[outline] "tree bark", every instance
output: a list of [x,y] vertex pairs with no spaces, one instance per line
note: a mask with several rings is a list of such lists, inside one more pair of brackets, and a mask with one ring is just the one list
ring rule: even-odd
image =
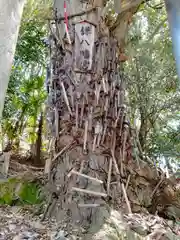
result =
[[55,19],[50,25],[51,31],[50,41],[51,51],[51,64],[52,74],[49,80],[49,97],[48,101],[49,107],[48,117],[52,132],[56,139],[56,150],[57,154],[52,161],[50,180],[50,190],[56,204],[55,211],[47,211],[47,215],[55,214],[58,219],[68,219],[68,224],[80,224],[84,228],[88,228],[91,233],[97,232],[109,215],[107,204],[120,205],[122,194],[126,200],[128,212],[132,212],[131,211],[124,185],[120,183],[120,177],[124,176],[123,167],[123,163],[128,160],[128,150],[131,144],[130,137],[130,127],[126,117],[126,108],[124,104],[125,86],[125,80],[122,73],[119,69],[120,59],[120,55],[124,51],[125,37],[128,27],[129,19],[136,12],[138,5],[143,1],[135,1],[137,4],[126,2],[115,22],[111,25],[107,20],[105,12],[106,1],[102,0],[97,1],[79,0],[74,0],[66,1],[67,5],[67,12],[69,16],[69,37],[66,31],[63,19],[64,13],[64,1],[55,1],[56,14]]
[[2,113],[4,104],[5,97],[8,85],[9,79],[9,77],[11,70],[16,45],[17,41],[21,18],[23,10],[23,7],[26,0],[1,0],[0,3],[0,118],[2,117]]

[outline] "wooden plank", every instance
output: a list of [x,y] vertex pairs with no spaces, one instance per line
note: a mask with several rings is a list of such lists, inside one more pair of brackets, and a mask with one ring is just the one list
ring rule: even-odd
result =
[[87,71],[92,69],[92,65],[93,53],[95,38],[95,26],[88,22],[85,21],[83,22],[76,23],[75,28],[75,66],[76,70],[83,71]]

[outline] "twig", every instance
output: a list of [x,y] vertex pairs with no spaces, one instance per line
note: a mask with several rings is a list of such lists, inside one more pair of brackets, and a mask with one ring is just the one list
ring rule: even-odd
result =
[[84,193],[97,196],[106,197],[107,197],[107,194],[100,192],[95,192],[90,190],[82,189],[74,187],[73,186],[72,191],[75,191]]

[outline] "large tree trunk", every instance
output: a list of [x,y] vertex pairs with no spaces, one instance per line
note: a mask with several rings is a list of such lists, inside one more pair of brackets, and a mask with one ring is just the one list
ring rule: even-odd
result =
[[125,190],[124,184],[120,182],[120,176],[126,175],[123,169],[123,162],[128,161],[130,145],[130,132],[129,123],[126,117],[126,109],[124,100],[125,84],[125,80],[122,73],[119,69],[120,60],[124,51],[124,41],[128,26],[129,21],[136,10],[141,1],[132,1],[132,3],[123,2],[121,12],[117,17],[116,21],[110,26],[106,16],[105,9],[106,1],[71,0],[66,2],[68,15],[72,15],[69,19],[69,29],[70,41],[65,33],[64,22],[64,0],[55,1],[55,8],[57,8],[56,19],[51,25],[51,36],[50,40],[51,52],[51,63],[52,75],[49,81],[49,113],[50,124],[52,132],[56,138],[56,148],[57,156],[53,159],[50,177],[50,188],[51,192],[56,198],[51,202],[57,202],[56,207],[54,212],[59,220],[66,219],[71,224],[79,224],[84,228],[88,227],[90,232],[96,232],[108,217],[109,213],[107,206],[107,202],[114,205],[120,205],[122,195],[126,199],[127,207],[127,211],[131,212]]
[[1,0],[0,3],[0,118],[2,117],[2,113],[4,104],[5,97],[8,85],[10,72],[11,70],[14,55],[15,51],[19,29],[24,4],[26,0]]

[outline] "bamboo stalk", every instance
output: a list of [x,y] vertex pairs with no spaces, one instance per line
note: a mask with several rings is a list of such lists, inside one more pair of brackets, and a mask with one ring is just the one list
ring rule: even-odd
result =
[[59,133],[59,137],[65,130],[65,128],[63,128]]
[[106,134],[107,127],[107,123],[105,123],[104,127],[103,134],[101,142],[104,143],[105,138]]
[[116,120],[114,124],[114,129],[115,127],[116,129],[117,125],[120,115],[121,110],[119,108]]
[[72,142],[68,145],[66,145],[56,156],[52,159],[52,163],[53,162],[67,150],[76,142],[74,141]]
[[119,136],[121,136],[122,132],[123,121],[124,115],[124,110],[121,111],[120,123]]
[[112,147],[113,151],[115,151],[116,143],[116,131],[113,132],[113,136]]
[[88,130],[91,131],[92,129],[92,119],[93,107],[91,106],[89,110],[88,121],[89,122],[88,126]]
[[82,189],[74,187],[73,186],[72,191],[75,191],[88,194],[96,196],[107,197],[107,194],[100,192],[91,191],[91,190]]
[[93,207],[99,207],[101,205],[99,204],[78,204],[78,207],[90,208]]
[[130,180],[131,176],[129,173],[128,178],[128,180],[127,178],[125,189],[127,190]]
[[[129,213],[132,213],[129,201],[127,195],[125,188],[123,183],[121,183],[121,185],[124,197],[128,208]],[[120,174],[116,160],[114,154],[112,150],[111,149],[112,155],[112,159],[114,163],[116,171],[118,175]]]
[[124,175],[123,170],[123,166],[122,157],[121,146],[119,152],[120,150],[119,154],[120,162],[121,163],[120,167],[120,171],[122,176]]
[[82,107],[81,105],[80,121],[80,128],[82,126],[83,118],[84,111],[84,107],[85,101],[83,97]]
[[129,200],[127,196],[126,190],[123,183],[121,185],[123,193],[126,203],[129,213],[130,215],[132,212]]
[[61,85],[63,92],[64,99],[68,109],[69,113],[72,115],[72,113],[69,102],[65,88],[63,82],[61,82]]
[[104,109],[107,113],[108,109],[109,99],[106,95],[105,102]]
[[100,94],[101,87],[102,86],[96,83],[95,85],[96,89],[96,103],[98,106]]
[[97,134],[95,134],[94,137],[92,150],[94,153],[96,146]]
[[112,158],[116,171],[118,175],[120,174],[118,166],[115,158],[113,150],[111,150]]
[[85,121],[85,126],[84,137],[84,141],[83,148],[85,152],[86,150],[87,141],[88,129],[88,120]]
[[51,169],[51,165],[52,159],[50,158],[46,160],[44,170],[44,174],[49,174]]
[[55,109],[55,123],[56,135],[57,140],[59,137],[59,113],[57,107]]
[[104,76],[102,79],[102,83],[104,91],[104,93],[108,93],[107,92]]
[[123,136],[124,136],[122,150],[122,164],[124,162],[125,158],[125,148],[127,140],[128,132],[127,133],[128,130],[126,126]]
[[99,133],[97,139],[97,147],[99,147],[101,139],[101,135],[103,134]]
[[117,119],[118,115],[118,108],[116,96],[115,97],[114,106],[115,116]]
[[164,173],[161,178],[160,180],[154,189],[151,195],[151,199],[153,197],[158,188],[161,184],[163,181],[165,177],[165,173]]
[[112,158],[110,158],[109,167],[108,174],[107,187],[107,193],[109,196],[110,188],[111,177],[112,169]]
[[70,85],[70,89],[71,101],[72,109],[74,112],[74,99],[73,92],[72,85]]
[[76,130],[78,130],[78,102],[76,102]]
[[93,177],[91,177],[85,174],[83,174],[74,170],[73,171],[72,169],[71,174],[75,174],[76,175],[81,176],[88,179],[92,181],[99,182],[97,183],[103,184],[103,181]]

